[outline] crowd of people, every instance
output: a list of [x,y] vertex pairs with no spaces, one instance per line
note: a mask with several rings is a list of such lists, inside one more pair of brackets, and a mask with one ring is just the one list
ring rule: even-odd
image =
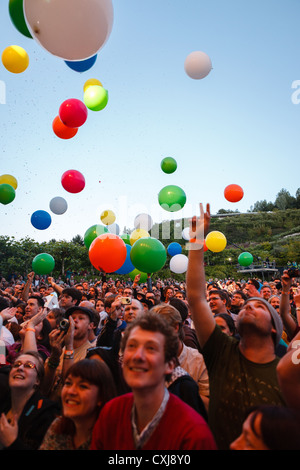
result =
[[200,204],[200,216],[192,220],[191,229],[195,236],[193,246],[189,251],[189,260],[185,283],[170,279],[153,281],[149,273],[146,283],[141,283],[139,275],[132,281],[115,280],[104,275],[100,281],[65,282],[51,277],[36,277],[32,271],[26,279],[0,280],[0,449],[15,450],[300,450],[300,280],[291,276],[287,269],[279,278],[266,281],[254,278],[239,280],[206,280],[202,238],[208,230],[210,218],[208,205],[205,212]]

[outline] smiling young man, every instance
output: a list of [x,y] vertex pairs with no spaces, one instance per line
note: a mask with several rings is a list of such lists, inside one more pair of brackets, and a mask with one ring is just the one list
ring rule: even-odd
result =
[[244,415],[249,407],[267,403],[279,405],[285,405],[279,386],[276,374],[276,367],[279,360],[275,353],[275,348],[279,343],[283,328],[281,319],[277,312],[266,300],[259,296],[252,296],[245,302],[236,318],[236,326],[240,339],[226,335],[216,323],[214,316],[207,301],[205,287],[204,254],[203,245],[205,237],[209,230],[210,214],[208,205],[205,214],[200,204],[200,217],[192,219],[191,230],[196,235],[197,245],[189,251],[189,260],[187,272],[187,292],[189,305],[204,359],[208,370],[210,387],[210,402],[208,422],[214,434],[219,449],[228,449],[230,444],[241,432]]
[[123,338],[123,372],[125,380],[133,392],[117,397],[105,405],[94,428],[91,449],[96,450],[193,450],[215,449],[215,443],[210,430],[202,416],[166,389],[165,384],[166,377],[171,373],[174,367],[178,348],[178,338],[172,327],[160,316],[150,311],[140,316],[126,328]]

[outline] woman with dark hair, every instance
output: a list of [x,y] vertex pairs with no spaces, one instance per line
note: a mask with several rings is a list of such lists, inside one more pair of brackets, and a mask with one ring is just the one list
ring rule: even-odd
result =
[[64,382],[61,394],[62,404],[62,416],[58,417],[50,426],[39,449],[42,450],[88,450],[90,447],[93,427],[104,404],[117,395],[112,376],[108,367],[105,363],[88,359],[83,359],[73,364],[68,370]]
[[283,406],[261,405],[261,406],[250,409],[244,422],[241,435],[229,445],[231,450],[300,450],[300,426],[299,413],[294,410]]
[[39,390],[43,380],[44,374],[44,366],[43,361],[38,352],[34,351],[27,351],[18,356],[11,366],[8,378],[8,392],[0,404],[0,447],[10,450],[37,450],[47,430],[52,422],[60,412],[57,404],[44,397]]

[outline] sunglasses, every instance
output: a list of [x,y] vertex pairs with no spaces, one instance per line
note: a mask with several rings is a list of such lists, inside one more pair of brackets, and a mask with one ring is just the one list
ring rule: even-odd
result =
[[36,369],[36,365],[33,363],[29,361],[26,361],[24,364],[22,361],[18,360],[19,361],[15,361],[13,365],[12,363],[12,368],[17,368],[21,366],[22,366],[27,369]]

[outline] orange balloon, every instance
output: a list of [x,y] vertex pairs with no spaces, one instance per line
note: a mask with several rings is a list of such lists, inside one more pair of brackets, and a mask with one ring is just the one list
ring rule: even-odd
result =
[[78,128],[71,128],[66,126],[61,120],[59,116],[56,116],[53,121],[52,126],[53,130],[57,137],[61,138],[62,139],[69,139],[73,137],[77,134],[78,130]]
[[244,194],[243,190],[240,185],[234,184],[230,184],[232,185],[229,185],[225,188],[224,193],[225,198],[230,202],[238,202],[242,199]]
[[118,236],[112,233],[104,233],[93,240],[90,246],[89,251],[89,258],[91,263],[97,270],[102,271],[106,273],[110,273],[114,272],[123,266],[127,256],[127,252],[126,245],[122,239]]

